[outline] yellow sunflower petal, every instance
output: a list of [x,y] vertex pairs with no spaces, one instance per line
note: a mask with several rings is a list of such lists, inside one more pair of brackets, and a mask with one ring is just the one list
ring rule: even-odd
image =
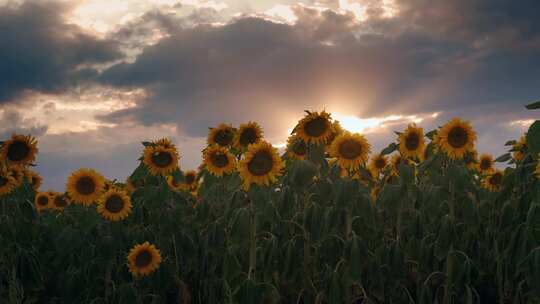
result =
[[269,143],[263,141],[259,143],[249,146],[247,151],[239,162],[238,165],[238,170],[243,183],[243,187],[246,191],[254,183],[260,185],[269,185],[275,182],[282,173],[284,166],[283,162],[275,148]]
[[148,242],[144,242],[143,244],[138,244],[133,247],[130,251],[127,258],[129,271],[135,277],[145,276],[149,275],[155,271],[159,266],[161,262],[161,255],[159,250],[153,245]]
[[76,202],[87,206],[98,200],[105,186],[105,178],[95,170],[83,168],[77,171],[72,173],[68,179],[66,187],[69,195],[71,199]]

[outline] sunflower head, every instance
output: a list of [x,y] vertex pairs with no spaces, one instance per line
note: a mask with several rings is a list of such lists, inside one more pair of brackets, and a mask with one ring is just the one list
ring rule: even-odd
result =
[[525,135],[522,135],[520,139],[517,143],[513,145],[513,150],[512,154],[514,159],[519,162],[522,160],[527,150],[527,146],[526,137]]
[[97,204],[97,211],[101,216],[107,220],[112,221],[119,221],[124,219],[130,214],[132,206],[131,200],[127,193],[120,189],[115,188],[111,188],[101,196]]
[[338,120],[334,120],[332,124],[332,131],[330,136],[327,141],[327,144],[331,144],[335,138],[342,134],[345,131]]
[[473,130],[469,122],[463,121],[456,118],[450,121],[441,127],[437,135],[437,143],[440,149],[446,153],[450,159],[462,159],[467,152],[474,150],[474,147],[476,139],[476,134]]
[[58,210],[56,211],[61,211],[65,209],[70,203],[70,201],[66,194],[55,192],[53,192],[51,196],[51,209]]
[[143,162],[146,166],[151,174],[155,176],[160,175],[166,176],[173,172],[178,166],[178,161],[179,157],[176,148],[172,147],[167,147],[159,145],[150,145],[145,147],[144,152]]
[[350,170],[356,170],[361,165],[366,163],[370,149],[370,145],[363,135],[356,133],[343,132],[343,133],[335,138],[330,147],[330,156],[337,158],[337,163],[340,168]]
[[149,275],[155,271],[159,266],[161,262],[161,255],[159,250],[153,245],[148,242],[144,242],[143,244],[138,244],[133,247],[130,251],[127,258],[129,270],[131,274],[135,277],[145,276]]
[[236,164],[236,158],[231,154],[227,148],[213,145],[213,146],[207,147],[203,153],[203,160],[206,165],[206,169],[212,174],[216,176],[221,177],[225,174],[230,174],[234,171]]
[[380,173],[384,171],[388,165],[388,161],[387,157],[381,154],[374,155],[371,159],[369,166],[370,171],[376,176]]
[[52,199],[54,195],[54,192],[50,191],[46,192],[38,192],[35,197],[34,202],[35,206],[38,211],[43,211],[48,209],[53,208]]
[[207,140],[208,145],[217,145],[221,147],[228,147],[232,145],[234,140],[235,134],[235,129],[231,125],[222,123],[218,126],[214,128],[210,128]]
[[18,187],[23,184],[25,176],[25,174],[24,169],[20,166],[12,166],[7,170],[9,170],[9,174],[13,177],[16,183],[16,187]]
[[248,190],[251,184],[268,185],[275,182],[282,173],[281,171],[284,167],[283,162],[278,153],[276,148],[275,148],[269,143],[262,141],[260,143],[249,146],[247,151],[239,162],[238,166],[238,170],[243,183],[244,190]]
[[478,161],[477,168],[479,172],[484,173],[488,173],[493,171],[494,170],[493,165],[494,167],[494,160],[492,156],[488,154],[482,154],[479,159]]
[[35,138],[29,135],[21,135],[13,134],[11,138],[3,143],[0,152],[2,159],[6,160],[9,164],[26,166],[30,164],[34,161],[38,151],[37,146],[37,142]]
[[300,138],[296,136],[293,135],[288,137],[287,144],[287,156],[292,159],[296,159],[301,160],[305,159],[306,156],[308,151],[307,150],[308,148],[305,142]]
[[468,151],[464,156],[463,160],[465,164],[465,165],[468,169],[473,170],[477,169],[478,159],[478,154],[476,150],[471,150],[473,151]]
[[263,137],[263,132],[261,128],[258,123],[251,121],[245,124],[241,124],[238,130],[235,135],[234,142],[235,147],[239,149],[247,148],[248,145],[257,143],[261,141]]
[[69,195],[74,202],[87,206],[98,200],[105,187],[105,178],[95,170],[83,168],[72,173],[68,179],[66,187]]
[[169,138],[162,138],[157,140],[156,140],[152,142],[153,144],[153,145],[162,147],[170,149],[175,149],[176,151],[176,147]]
[[331,115],[323,110],[321,113],[315,112],[307,112],[308,114],[303,118],[299,122],[294,131],[299,137],[309,144],[313,143],[314,144],[326,143],[332,135],[332,128]]
[[42,178],[41,177],[37,172],[27,169],[25,171],[24,169],[24,174],[28,182],[32,187],[36,192],[40,187],[42,182]]
[[493,192],[499,191],[502,185],[504,176],[502,171],[498,170],[494,170],[493,172],[486,177],[485,178],[483,182],[483,186],[490,191]]
[[0,197],[11,193],[16,187],[16,182],[15,180],[9,172],[1,171],[0,172]]
[[400,134],[399,139],[399,150],[402,156],[406,158],[412,158],[421,159],[424,155],[425,143],[423,129],[417,126],[413,123],[408,126],[403,133]]

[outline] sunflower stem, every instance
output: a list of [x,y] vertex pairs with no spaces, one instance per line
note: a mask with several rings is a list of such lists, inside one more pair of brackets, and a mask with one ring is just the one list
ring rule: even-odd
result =
[[303,201],[301,205],[301,211],[303,215],[303,255],[304,277],[304,284],[306,291],[311,287],[310,280],[310,265],[311,261],[310,252],[310,237],[308,232],[306,212],[309,202],[308,196],[305,192],[303,196]]
[[250,198],[249,203],[250,223],[249,234],[249,262],[248,279],[251,279],[255,275],[256,267],[256,216],[252,200]]

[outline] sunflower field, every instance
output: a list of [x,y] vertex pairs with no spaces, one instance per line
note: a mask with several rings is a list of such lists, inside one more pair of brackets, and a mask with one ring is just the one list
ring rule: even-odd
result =
[[[343,130],[328,112],[307,112],[292,131],[286,149],[279,150],[264,140],[263,129],[254,121],[237,127],[224,123],[209,130],[207,147],[202,151],[202,163],[197,171],[184,171],[178,166],[183,150],[166,138],[142,143],[139,165],[125,181],[111,180],[91,168],[81,168],[68,177],[65,189],[59,192],[40,189],[41,177],[33,171],[39,145],[31,135],[14,134],[0,144],[0,303],[433,303],[540,303],[540,121],[536,121],[520,139],[507,141],[508,153],[496,158],[476,150],[476,132],[469,122],[456,118],[429,132],[414,124],[396,133],[395,141],[381,151],[374,151],[364,135]],[[540,102],[528,107],[540,109]]]

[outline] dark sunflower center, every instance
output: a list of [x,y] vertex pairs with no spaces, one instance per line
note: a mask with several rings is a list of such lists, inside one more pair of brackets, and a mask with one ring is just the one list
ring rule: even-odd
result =
[[328,127],[328,121],[326,118],[322,117],[319,116],[306,122],[304,126],[304,130],[307,135],[311,137],[318,137],[325,133],[327,131]]
[[418,149],[420,143],[420,139],[417,133],[410,133],[405,139],[405,145],[408,151],[413,151],[417,149]]
[[466,130],[463,128],[458,126],[453,128],[452,128],[448,134],[448,143],[454,148],[461,148],[467,144],[468,140],[468,134]]
[[76,181],[75,187],[77,191],[77,192],[83,195],[89,195],[95,192],[97,186],[93,178],[88,176],[84,176],[80,178]]
[[4,176],[0,176],[0,187],[2,187],[8,184],[9,180],[5,177]]
[[386,162],[385,159],[381,158],[377,158],[379,159],[376,159],[375,163],[375,167],[378,169],[382,169],[386,166]]
[[271,171],[273,167],[273,159],[269,152],[264,150],[262,151],[258,151],[248,163],[248,169],[250,173],[256,176],[261,176],[265,175]]
[[152,156],[152,161],[154,165],[160,168],[164,168],[170,166],[173,160],[173,159],[172,155],[168,152],[164,151],[159,151],[161,152],[154,153]]
[[489,183],[492,185],[497,186],[501,184],[502,182],[502,174],[498,173],[494,174],[493,174],[489,180]]
[[258,138],[256,130],[253,128],[246,128],[248,129],[244,129],[240,136],[240,137],[239,141],[242,146],[246,146],[250,144],[252,144],[256,142]]
[[306,145],[303,141],[299,140],[298,140],[294,143],[293,148],[293,152],[297,155],[302,156],[306,154],[307,152],[307,147]]
[[38,197],[37,202],[40,206],[45,206],[47,205],[49,201],[48,197],[44,196],[46,195],[42,195]]
[[233,132],[229,129],[222,129],[217,132],[214,137],[214,140],[218,145],[223,146],[228,146],[232,142],[233,136]]
[[10,145],[9,145],[7,153],[7,158],[11,161],[21,161],[27,158],[30,154],[31,150],[27,143],[22,141],[15,141]]
[[63,208],[63,207],[67,206],[67,202],[64,197],[59,195],[55,197],[54,202],[55,206]]
[[143,268],[151,264],[152,260],[152,255],[148,250],[144,250],[140,252],[139,252],[136,257],[135,260],[135,265],[139,268]]
[[350,159],[354,159],[358,157],[362,152],[362,147],[361,143],[351,139],[349,139],[341,143],[339,147],[339,153],[343,158]]
[[491,166],[491,161],[487,159],[483,159],[480,163],[480,167],[482,170],[486,170],[490,168]]
[[185,176],[185,180],[186,184],[192,184],[195,180],[195,175],[193,174],[188,174]]
[[121,211],[123,209],[124,205],[124,200],[118,195],[114,194],[107,198],[105,202],[105,209],[111,213],[117,213]]
[[229,163],[229,161],[227,155],[220,153],[214,153],[213,155],[212,153],[211,160],[212,164],[217,167],[220,168],[226,167]]

